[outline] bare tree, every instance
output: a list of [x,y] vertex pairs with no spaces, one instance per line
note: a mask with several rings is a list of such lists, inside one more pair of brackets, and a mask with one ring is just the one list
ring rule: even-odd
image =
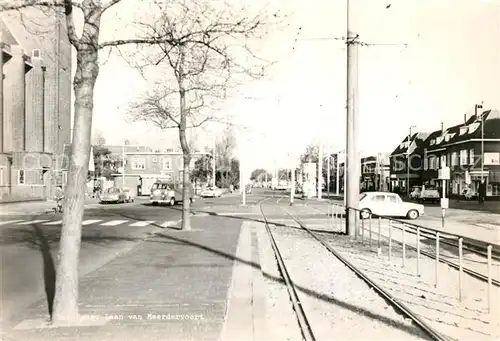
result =
[[[131,105],[130,116],[137,121],[151,122],[162,129],[178,128],[181,148],[183,152],[183,191],[182,230],[190,230],[189,173],[192,152],[186,135],[187,129],[200,127],[206,123],[217,119],[215,105],[226,97],[226,91],[236,85],[245,76],[258,79],[263,76],[264,67],[269,64],[253,54],[248,42],[251,38],[258,38],[262,31],[264,21],[259,14],[248,18],[244,12],[233,12],[228,3],[223,3],[199,0],[181,0],[167,4],[157,4],[162,14],[158,21],[151,23],[139,22],[146,36],[161,36],[170,37],[171,41],[153,46],[143,48],[141,52],[134,52],[133,56],[126,57],[147,78],[148,68],[155,67],[155,74],[160,76],[160,81],[156,82],[155,89]],[[165,66],[165,72],[158,74],[158,68],[161,64]],[[230,158],[226,159],[228,167]],[[138,53],[142,57],[137,60]],[[230,142],[225,146],[233,146]]]
[[[81,226],[84,208],[84,195],[90,154],[91,130],[93,111],[94,88],[99,72],[99,56],[103,49],[108,49],[127,44],[160,45],[162,51],[166,51],[165,56],[170,56],[179,81],[180,105],[182,114],[177,122],[180,131],[184,132],[188,126],[187,113],[194,110],[196,105],[189,110],[187,104],[187,93],[193,89],[193,83],[185,83],[197,69],[195,63],[205,61],[203,51],[211,51],[225,57],[223,67],[227,70],[233,63],[223,45],[216,44],[218,37],[237,35],[244,36],[259,26],[260,22],[244,19],[240,20],[236,19],[232,25],[222,18],[203,28],[199,25],[195,26],[197,20],[191,21],[192,26],[185,25],[180,32],[184,15],[168,14],[172,25],[150,26],[143,36],[139,34],[129,39],[120,39],[109,41],[99,41],[103,14],[122,0],[3,0],[0,4],[0,11],[21,11],[28,6],[63,11],[63,19],[69,41],[76,51],[76,71],[73,83],[75,99],[73,140],[67,185],[65,196],[63,219],[56,277],[56,289],[51,320],[54,325],[71,325],[79,322],[78,303],[78,260],[81,242]],[[79,10],[83,15],[82,33],[79,37],[74,21],[74,10]],[[201,89],[211,82],[200,79],[197,86]],[[188,153],[185,135],[181,133],[181,143]],[[183,161],[187,166],[189,162],[189,152]],[[211,60],[207,55],[206,62],[200,65],[208,65]],[[214,14],[204,12],[207,18]],[[162,19],[164,23],[167,17],[164,13]],[[153,15],[163,15],[153,11]],[[207,66],[201,66],[203,71]],[[187,180],[189,174],[184,174]]]

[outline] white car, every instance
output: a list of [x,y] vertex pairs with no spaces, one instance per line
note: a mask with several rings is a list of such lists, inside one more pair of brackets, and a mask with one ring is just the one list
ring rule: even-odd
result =
[[213,197],[213,198],[217,197],[221,197],[222,193],[222,190],[216,187],[209,187],[202,191],[200,194],[201,197]]
[[418,218],[420,216],[424,215],[424,207],[423,205],[403,201],[398,194],[386,192],[367,192],[361,193],[360,198],[359,207],[361,211],[361,217],[364,219],[369,218],[372,213],[380,216],[399,217],[406,217],[413,220]]

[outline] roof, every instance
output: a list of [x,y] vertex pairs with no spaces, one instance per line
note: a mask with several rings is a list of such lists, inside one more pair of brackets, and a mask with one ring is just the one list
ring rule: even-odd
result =
[[429,134],[424,132],[416,132],[418,133],[414,133],[409,139],[409,136],[406,136],[402,142],[395,148],[391,154],[391,156],[396,155],[404,154],[408,152],[411,154],[418,147],[422,145],[427,138],[428,138]]
[[481,127],[483,119],[484,121],[484,139],[500,139],[500,111],[496,110],[486,110],[480,116],[473,115],[464,123],[447,128],[443,130],[437,130],[431,133],[427,139],[426,139],[424,147],[431,151],[435,149],[442,148],[448,145],[463,142],[472,139],[481,139]]

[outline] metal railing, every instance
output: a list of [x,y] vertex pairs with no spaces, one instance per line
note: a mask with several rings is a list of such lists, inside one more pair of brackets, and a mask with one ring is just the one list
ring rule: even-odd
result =
[[[388,257],[390,262],[393,258],[393,246],[394,242],[401,244],[402,248],[402,267],[406,267],[406,249],[412,249],[416,251],[416,268],[417,276],[421,276],[421,255],[434,259],[435,268],[434,283],[436,288],[439,283],[439,262],[444,263],[458,270],[458,298],[461,303],[463,299],[463,285],[464,273],[481,280],[487,283],[487,292],[488,312],[491,313],[493,305],[492,298],[493,285],[500,286],[500,281],[494,279],[492,273],[493,247],[500,248],[498,245],[477,240],[458,234],[450,233],[408,222],[379,215],[338,204],[329,204],[327,213],[330,227],[340,232],[346,232],[345,220],[346,210],[355,212],[355,239],[365,243],[365,231],[368,230],[368,241],[370,249],[372,248],[374,219],[377,226],[376,231],[377,253],[380,257],[382,253],[382,237],[388,238]],[[468,268],[464,266],[464,249],[479,256],[486,258],[486,275]],[[458,264],[446,259],[442,258],[440,250],[441,244],[458,248]],[[422,250],[422,238],[433,240],[435,249],[433,254]],[[388,236],[381,233],[382,221],[388,221]],[[408,235],[415,235],[416,246],[407,245]],[[393,234],[397,229],[401,234],[401,242],[397,241]],[[500,261],[500,257],[495,256],[496,260]],[[364,225],[368,223],[368,228]]]

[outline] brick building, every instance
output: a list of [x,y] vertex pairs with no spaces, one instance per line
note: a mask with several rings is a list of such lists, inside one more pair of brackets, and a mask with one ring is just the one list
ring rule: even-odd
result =
[[55,187],[62,182],[61,168],[57,162],[62,159],[64,144],[70,143],[71,101],[71,46],[67,38],[64,20],[58,20],[55,11],[43,11],[33,8],[27,8],[21,12],[13,11],[0,14],[0,71],[1,76],[0,96],[0,199],[5,200],[46,198],[53,196]]
[[[438,169],[444,166],[450,167],[450,180],[447,187],[447,195],[451,197],[461,195],[465,188],[469,188],[476,193],[482,177],[486,180],[487,197],[500,197],[500,111],[488,110],[478,115],[474,115],[467,119],[462,124],[432,132],[426,142],[423,158],[424,162],[422,174],[422,185],[441,187],[441,182],[438,178]],[[484,155],[482,151],[481,139],[483,139]],[[481,127],[484,121],[484,128]]]
[[[120,188],[128,188],[137,195],[149,195],[150,188],[157,179],[161,179],[169,181],[181,182],[183,174],[183,156],[181,151],[169,149],[163,151],[159,150],[153,150],[149,147],[124,145],[125,146],[103,146],[111,151],[112,155],[118,156],[121,160],[125,160],[123,169],[122,162],[118,167],[120,171],[114,174],[115,185]],[[192,169],[197,159],[204,155],[210,156],[210,153],[194,152],[191,161],[190,169]]]
[[389,158],[382,156],[380,153],[379,155],[366,157],[361,159],[361,176],[360,191],[387,191],[389,187],[390,171],[390,167]]
[[408,190],[415,186],[420,186],[422,181],[422,176],[421,171],[423,167],[423,152],[426,141],[429,135],[428,133],[418,132],[420,133],[415,133],[411,136],[406,136],[402,142],[398,145],[390,155],[390,191],[398,193],[406,194]]

